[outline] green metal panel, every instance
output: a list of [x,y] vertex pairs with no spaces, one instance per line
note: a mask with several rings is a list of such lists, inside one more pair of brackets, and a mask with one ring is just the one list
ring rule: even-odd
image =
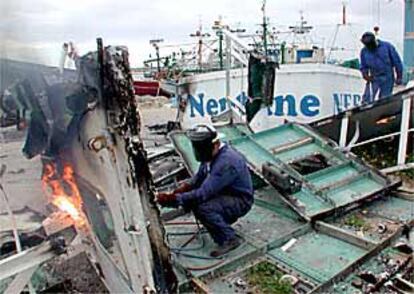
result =
[[219,128],[218,129],[219,134],[223,134],[224,135],[224,139],[225,141],[229,141],[242,136],[246,135],[251,134],[251,132],[247,126],[243,124],[234,124],[236,125],[227,126],[223,126]]
[[298,199],[299,201],[305,205],[305,214],[308,215],[314,215],[322,211],[328,210],[329,209],[333,207],[327,202],[324,202],[321,198],[317,197],[310,192],[309,190],[303,189],[302,190],[292,195],[293,197]]
[[210,252],[216,248],[216,245],[208,233],[199,234],[199,235],[188,243],[180,252],[176,250],[186,243],[195,235],[193,234],[199,230],[192,215],[186,215],[175,219],[165,225],[168,244],[174,253],[173,254],[173,258],[178,267],[189,272],[194,276],[199,277],[209,273],[212,273],[229,262],[234,262],[239,259],[242,259],[258,250],[259,249],[248,242],[244,242],[240,247],[226,255],[226,259],[210,259]]
[[297,238],[296,243],[285,252],[279,248],[269,251],[269,255],[292,267],[315,280],[321,283],[328,281],[332,277],[340,272],[362,256],[367,253],[365,250],[345,242],[320,233],[312,232]]
[[[263,254],[262,250],[269,250],[266,255],[281,264],[319,284],[325,283],[362,259],[368,252],[362,248],[345,241],[345,237],[339,234],[337,238],[335,233],[329,235],[309,229],[303,230],[304,222],[286,203],[286,199],[304,215],[311,218],[363,199],[372,194],[378,193],[390,187],[389,182],[382,176],[363,164],[339,152],[329,142],[310,130],[299,125],[288,124],[277,128],[254,134],[250,133],[247,128],[231,126],[219,128],[222,138],[245,156],[251,167],[257,174],[255,178],[260,178],[263,163],[270,162],[302,182],[302,189],[292,195],[281,195],[274,187],[267,185],[255,190],[255,204],[250,212],[234,225],[236,232],[246,240],[245,244],[230,254],[225,263],[203,271],[190,271],[193,276],[202,277],[213,275],[227,265],[244,266],[248,265],[252,253]],[[376,216],[381,215],[381,219],[410,220],[414,218],[414,207],[412,202],[390,196],[384,201],[379,201],[366,208]],[[292,166],[292,161],[304,159],[307,155],[323,154],[329,166],[304,176]],[[190,142],[183,133],[176,133],[171,136],[175,146],[192,172],[196,171],[198,164],[195,160]],[[179,267],[208,266],[211,261],[193,259],[178,255],[175,259]],[[209,236],[203,235],[204,245],[195,253],[207,257],[213,245]],[[294,236],[298,239],[296,243],[284,253],[279,246]],[[215,290],[222,289],[225,284],[206,279]],[[174,245],[182,244],[188,236],[173,240]],[[340,224],[334,222],[336,226],[343,228]],[[167,231],[172,230],[167,225]],[[343,213],[341,209],[337,213]]]
[[[246,156],[250,164],[254,167],[256,171],[260,171],[263,164],[267,162],[272,162],[295,177],[300,179],[304,184],[302,191],[293,195],[305,205],[305,215],[310,217],[337,207],[346,205],[366,197],[387,187],[385,180],[379,176],[373,177],[369,168],[349,159],[344,155],[333,148],[328,142],[323,140],[320,136],[308,129],[298,125],[290,124],[230,141],[233,147]],[[315,175],[311,174],[304,176],[289,166],[291,162],[299,160],[315,154],[324,155],[330,166],[321,171],[317,171]]]
[[414,202],[396,197],[389,197],[378,201],[373,204],[370,209],[371,212],[379,215],[386,218],[398,221],[407,222],[414,220]]
[[331,155],[328,151],[313,143],[310,143],[278,154],[275,156],[285,162],[288,162],[303,158],[311,155],[318,154],[322,154],[327,157],[330,157]]
[[[239,220],[234,226],[237,231],[247,240],[257,247],[262,247],[284,236],[289,233],[294,231],[303,225],[304,223],[284,216],[257,205],[254,205],[250,212],[244,217]],[[272,227],[272,231],[268,229]]]
[[261,148],[256,142],[251,139],[247,137],[244,137],[231,141],[231,145],[238,151],[244,155],[249,163],[257,170],[261,170],[261,166],[265,163],[270,161],[271,162],[275,162],[274,156],[265,149]]
[[299,217],[298,214],[293,211],[286,203],[287,202],[282,201],[282,197],[272,186],[266,186],[255,190],[255,204],[259,206],[263,207],[274,212],[279,216],[298,221],[302,221],[302,218]]
[[374,180],[368,176],[364,176],[346,185],[338,187],[338,188],[330,190],[327,194],[329,198],[333,199],[337,205],[343,205],[357,200],[361,198],[365,195],[369,194],[373,192],[382,190],[384,187]]
[[350,165],[352,164],[349,164],[345,165],[339,165],[335,166],[332,168],[328,168],[320,171],[324,173],[315,173],[311,174],[307,177],[304,177],[317,187],[320,187],[329,184],[335,183],[338,179],[357,175],[359,171],[355,168]]
[[193,152],[192,146],[190,141],[185,134],[186,133],[179,132],[175,132],[177,133],[172,133],[171,136],[173,139],[174,144],[179,152],[183,158],[188,170],[191,174],[195,174],[197,171],[199,166],[199,162],[197,162],[195,156]]
[[[311,218],[320,214],[331,211],[341,206],[345,206],[355,201],[363,199],[386,188],[387,184],[385,179],[380,175],[372,176],[373,170],[347,157],[333,148],[330,143],[308,128],[294,124],[287,124],[276,128],[253,134],[241,126],[227,126],[218,129],[223,136],[223,140],[228,142],[237,150],[244,155],[249,163],[256,172],[260,174],[263,166],[266,162],[271,162],[303,183],[302,191],[292,195],[304,205],[304,211],[304,215]],[[290,165],[293,161],[297,161],[316,154],[323,155],[330,166],[326,168],[307,175],[302,175]],[[190,169],[194,171],[198,166],[191,149],[191,145],[183,134],[172,135],[174,143],[180,151]],[[298,207],[299,211],[303,208]]]
[[287,143],[294,142],[300,139],[307,137],[306,133],[295,130],[292,125],[288,125],[279,126],[277,130],[273,129],[266,130],[262,132],[256,134],[255,139],[260,145],[267,149],[274,149],[274,148]]

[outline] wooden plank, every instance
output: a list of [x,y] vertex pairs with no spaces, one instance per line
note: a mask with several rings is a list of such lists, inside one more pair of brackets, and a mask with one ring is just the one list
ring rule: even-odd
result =
[[199,279],[195,277],[194,276],[191,280],[192,284],[198,291],[195,292],[200,293],[206,294],[211,293],[210,289],[208,287],[204,282]]
[[321,221],[317,221],[315,224],[315,228],[322,233],[341,240],[366,250],[370,250],[376,246],[377,246],[377,243],[363,237],[359,237],[347,231],[343,230],[343,229]]
[[302,145],[304,145],[313,142],[314,139],[311,137],[305,137],[292,142],[288,142],[281,145],[275,147],[271,149],[271,151],[274,155],[288,150],[293,149]]

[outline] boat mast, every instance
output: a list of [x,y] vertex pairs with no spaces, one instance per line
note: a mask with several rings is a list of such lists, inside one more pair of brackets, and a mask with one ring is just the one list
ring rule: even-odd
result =
[[165,40],[161,39],[152,39],[151,41],[150,39],[150,44],[155,48],[156,52],[157,69],[158,73],[161,71],[160,60],[159,47],[159,43],[163,42]]
[[201,32],[203,31],[201,17],[200,15],[199,22],[199,26],[198,30],[194,33],[190,34],[191,37],[198,37],[198,47],[197,51],[198,63],[199,70],[202,71],[202,63],[203,45],[203,38],[205,37],[209,37],[210,35],[211,34]]
[[263,0],[262,10],[263,14],[263,21],[262,25],[263,29],[263,41],[264,55],[267,56],[267,26],[266,11],[266,0]]
[[[223,58],[223,34],[221,30],[217,30],[217,34],[219,38],[219,46],[218,50],[219,60],[220,69],[221,71],[224,67]],[[222,18],[220,15],[219,18],[217,22],[216,21],[215,26],[222,26]]]
[[224,66],[223,65],[223,36],[222,32],[218,31],[219,39],[219,58],[220,70],[222,70]]
[[342,23],[337,24],[333,39],[332,40],[331,46],[329,50],[329,53],[327,57],[327,60],[330,60],[332,52],[334,49],[334,48],[339,31],[342,25],[342,27],[348,26],[347,17],[347,1],[343,0],[345,1],[342,1]]
[[344,27],[347,23],[347,18],[346,7],[346,3],[347,2],[343,1],[342,6],[343,10],[342,8],[342,14],[343,18],[342,20],[342,24]]

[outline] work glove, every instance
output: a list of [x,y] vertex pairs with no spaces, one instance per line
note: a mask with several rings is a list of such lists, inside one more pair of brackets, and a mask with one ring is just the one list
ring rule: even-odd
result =
[[192,190],[192,186],[188,183],[187,182],[183,182],[177,187],[179,188],[175,189],[173,193],[175,194],[188,192]]
[[373,81],[373,77],[371,75],[365,74],[363,76],[364,80],[366,80],[368,82],[372,82]]
[[157,196],[157,201],[161,206],[166,207],[176,207],[177,205],[177,199],[175,194],[173,193],[158,193]]

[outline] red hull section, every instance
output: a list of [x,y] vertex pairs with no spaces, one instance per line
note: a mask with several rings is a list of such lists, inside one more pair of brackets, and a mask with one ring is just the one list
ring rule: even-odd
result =
[[160,95],[160,83],[157,81],[134,81],[134,86],[135,94],[141,96],[145,95],[156,96]]

